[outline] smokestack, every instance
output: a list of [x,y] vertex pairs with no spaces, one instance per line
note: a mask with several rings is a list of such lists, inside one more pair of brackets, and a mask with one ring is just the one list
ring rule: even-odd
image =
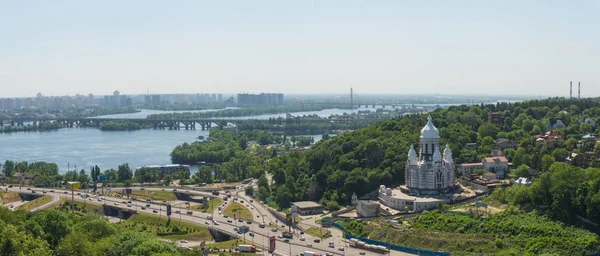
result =
[[578,99],[580,99],[580,82],[578,82]]
[[570,100],[572,97],[572,81],[570,81]]
[[352,109],[354,108],[353,103],[353,89],[351,86],[350,91],[351,100],[350,98],[351,109]]

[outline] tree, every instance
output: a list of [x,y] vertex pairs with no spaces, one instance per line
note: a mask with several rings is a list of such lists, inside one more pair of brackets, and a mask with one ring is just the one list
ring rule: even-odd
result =
[[245,189],[245,194],[248,196],[254,196],[254,188],[251,186],[247,186]]
[[490,123],[486,123],[486,124],[481,125],[478,130],[478,133],[481,138],[483,138],[487,136],[489,136],[495,139],[500,131],[500,129],[494,125]]
[[133,178],[133,173],[128,164],[129,163],[125,163],[118,166],[117,175],[117,181],[122,182],[126,180],[129,180]]
[[542,158],[542,166],[541,170],[542,172],[546,172],[549,171],[551,166],[555,163],[555,159],[553,156],[547,155],[543,155]]
[[165,186],[169,186],[171,184],[172,180],[172,178],[170,174],[168,175],[166,175],[163,180],[163,185]]
[[132,186],[132,180],[126,180],[124,181],[124,185],[127,189],[128,188]]
[[564,162],[567,157],[568,157],[569,153],[566,149],[562,148],[556,148],[552,153],[552,155],[555,159],[555,161],[560,162]]
[[529,167],[525,165],[520,165],[516,170],[516,174],[519,178],[520,177],[530,178],[531,174],[530,175]]
[[277,192],[275,196],[275,201],[279,207],[284,208],[288,208],[291,204],[292,198],[292,194],[286,185],[282,185],[278,187]]
[[2,167],[2,170],[5,175],[5,177],[12,177],[15,171],[15,165],[13,161],[8,160],[7,159]]

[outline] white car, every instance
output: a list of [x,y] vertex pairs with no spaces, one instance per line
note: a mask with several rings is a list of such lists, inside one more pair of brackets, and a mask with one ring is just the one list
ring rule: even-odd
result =
[[306,238],[302,237],[301,236],[300,241],[305,241],[305,239]]
[[115,205],[119,205],[116,201],[114,204]]
[[307,244],[308,247],[312,247],[312,244],[310,243]]
[[188,243],[188,241],[186,240],[180,240],[180,243]]
[[338,250],[340,251],[344,251],[344,247],[339,247]]

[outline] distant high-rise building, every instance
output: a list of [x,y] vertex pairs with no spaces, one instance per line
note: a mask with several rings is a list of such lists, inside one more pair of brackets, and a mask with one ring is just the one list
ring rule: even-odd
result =
[[147,107],[148,106],[152,105],[152,96],[150,95],[144,95],[144,103]]
[[244,105],[279,105],[283,104],[283,94],[279,93],[263,93],[259,94],[237,94],[237,104]]
[[152,95],[152,105],[160,105],[161,103],[161,96],[159,95]]

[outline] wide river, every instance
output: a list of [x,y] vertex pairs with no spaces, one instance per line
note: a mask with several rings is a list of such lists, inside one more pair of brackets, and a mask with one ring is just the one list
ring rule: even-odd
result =
[[[132,169],[145,165],[164,164],[170,164],[170,153],[174,147],[185,142],[195,142],[200,135],[207,137],[210,132],[199,130],[155,130],[151,129],[132,131],[101,131],[96,128],[65,128],[53,131],[0,133],[0,165],[7,160],[32,162],[39,161],[53,162],[58,164],[61,173],[75,169],[79,170],[83,168],[89,171],[90,167],[97,165],[103,170],[117,167],[123,163],[128,163]],[[144,118],[149,114],[180,112],[191,112],[189,111],[166,111],[142,110],[141,112],[128,114],[108,115],[103,117],[138,118]],[[294,115],[307,115],[316,114],[324,117],[334,114],[341,114],[351,110],[329,109],[330,110],[290,113]],[[235,117],[240,118],[267,119],[271,117],[285,116],[285,114],[275,114],[246,117]],[[316,142],[321,139],[321,135],[306,135],[314,137]],[[197,166],[192,166],[192,173],[196,170]]]
[[[196,141],[199,135],[207,137],[210,132],[199,130],[155,130],[151,129],[132,131],[101,131],[95,128],[64,128],[55,131],[0,133],[0,165],[7,160],[32,162],[37,161],[53,162],[58,164],[61,173],[77,168],[79,170],[83,168],[88,172],[91,166],[98,165],[102,170],[114,168],[123,163],[128,163],[132,169],[145,165],[170,164],[170,153],[174,147],[183,143]],[[359,110],[372,110],[376,108],[362,108],[352,110],[344,109],[329,109],[316,111],[289,113],[293,115],[311,115],[315,114],[322,117],[327,117],[333,114],[341,114]],[[101,117],[126,118],[144,118],[150,114],[180,112],[194,112],[192,111],[168,111],[142,110],[141,112],[128,114],[109,115]],[[267,119],[273,117],[285,117],[285,114],[271,114],[254,116],[234,117],[236,119]],[[315,138],[315,142],[321,139],[321,135],[307,135]],[[192,173],[198,168],[192,165]],[[218,111],[218,110],[195,111],[195,112]],[[427,107],[432,105],[416,105]]]

